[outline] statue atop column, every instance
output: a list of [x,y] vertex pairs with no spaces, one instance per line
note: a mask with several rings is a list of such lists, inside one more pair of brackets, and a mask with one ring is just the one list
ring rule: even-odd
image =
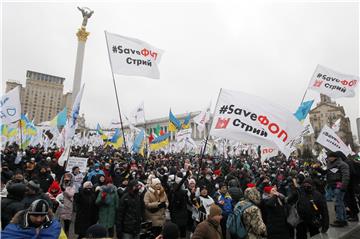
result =
[[80,8],[81,7],[76,7],[80,10],[78,11],[81,11],[83,18],[82,27],[84,27],[85,28],[87,24],[87,20],[91,17],[94,12],[95,11],[93,11],[90,9],[86,7]]

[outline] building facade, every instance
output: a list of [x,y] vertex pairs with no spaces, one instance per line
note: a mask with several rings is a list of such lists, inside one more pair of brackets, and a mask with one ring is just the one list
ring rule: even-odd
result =
[[20,87],[20,98],[22,110],[22,114],[27,114],[30,119],[33,119],[35,124],[53,119],[65,106],[68,110],[68,113],[71,108],[71,101],[72,97],[71,93],[63,94],[65,78],[46,74],[32,71],[26,71],[26,86],[24,87],[20,83],[12,81],[6,81],[6,92],[18,86]]
[[335,101],[331,101],[330,97],[321,94],[320,98],[321,98],[320,102],[316,106],[316,107],[309,112],[309,116],[310,122],[314,130],[314,134],[311,136],[306,138],[305,141],[307,145],[315,145],[316,150],[320,148],[320,146],[315,144],[316,140],[324,125],[328,125],[330,128],[340,118],[340,128],[337,134],[343,141],[346,145],[350,145],[354,150],[354,145],[353,138],[351,130],[350,119],[346,115],[343,106],[337,105]]

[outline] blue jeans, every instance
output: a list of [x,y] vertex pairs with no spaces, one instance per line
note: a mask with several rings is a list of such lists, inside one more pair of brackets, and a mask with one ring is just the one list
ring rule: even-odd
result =
[[325,196],[327,201],[329,202],[333,201],[334,195],[334,189],[329,186],[327,186],[325,190]]
[[344,192],[339,189],[335,189],[334,191],[335,199],[335,204],[336,220],[341,221],[346,221],[346,214],[344,200],[345,192]]

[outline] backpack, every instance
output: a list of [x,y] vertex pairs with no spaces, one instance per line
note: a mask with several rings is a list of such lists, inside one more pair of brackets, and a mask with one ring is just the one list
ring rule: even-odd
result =
[[236,235],[239,238],[244,238],[247,234],[248,233],[242,219],[243,214],[246,209],[253,205],[252,203],[248,202],[245,205],[241,206],[239,201],[235,206],[233,212],[229,214],[226,224],[226,227],[232,235]]

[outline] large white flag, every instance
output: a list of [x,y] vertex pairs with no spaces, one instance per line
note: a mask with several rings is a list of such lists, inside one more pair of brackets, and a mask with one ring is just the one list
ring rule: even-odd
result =
[[334,131],[334,130],[325,125],[321,131],[316,141],[318,143],[325,147],[334,152],[339,151],[343,152],[345,156],[349,155],[351,152],[349,148],[346,145]]
[[198,125],[198,129],[200,132],[204,130],[207,122],[210,120],[210,115],[211,115],[210,111],[211,105],[211,101],[209,104],[200,114],[193,118],[193,121]]
[[20,87],[18,86],[5,94],[2,96],[0,104],[1,108],[0,109],[0,115],[1,123],[4,124],[8,124],[16,121],[20,119],[21,115],[20,91]]
[[113,72],[117,74],[125,75],[138,76],[142,76],[151,78],[156,79],[160,79],[160,73],[158,67],[158,65],[160,62],[163,51],[143,41],[133,38],[123,36],[107,32],[105,33],[107,40],[108,49],[112,66]]
[[288,157],[293,149],[295,140],[300,136],[303,128],[302,124],[298,121],[292,113],[282,107],[272,104],[267,100],[241,92],[222,89],[220,92],[211,129],[210,135],[225,138],[236,140],[246,143],[262,145],[277,148]]
[[330,69],[320,65],[319,64],[316,68],[309,85],[308,88],[319,92],[320,93],[327,95],[332,98],[349,97],[355,97],[355,88],[357,87],[359,80],[359,76],[348,75],[336,72]]

